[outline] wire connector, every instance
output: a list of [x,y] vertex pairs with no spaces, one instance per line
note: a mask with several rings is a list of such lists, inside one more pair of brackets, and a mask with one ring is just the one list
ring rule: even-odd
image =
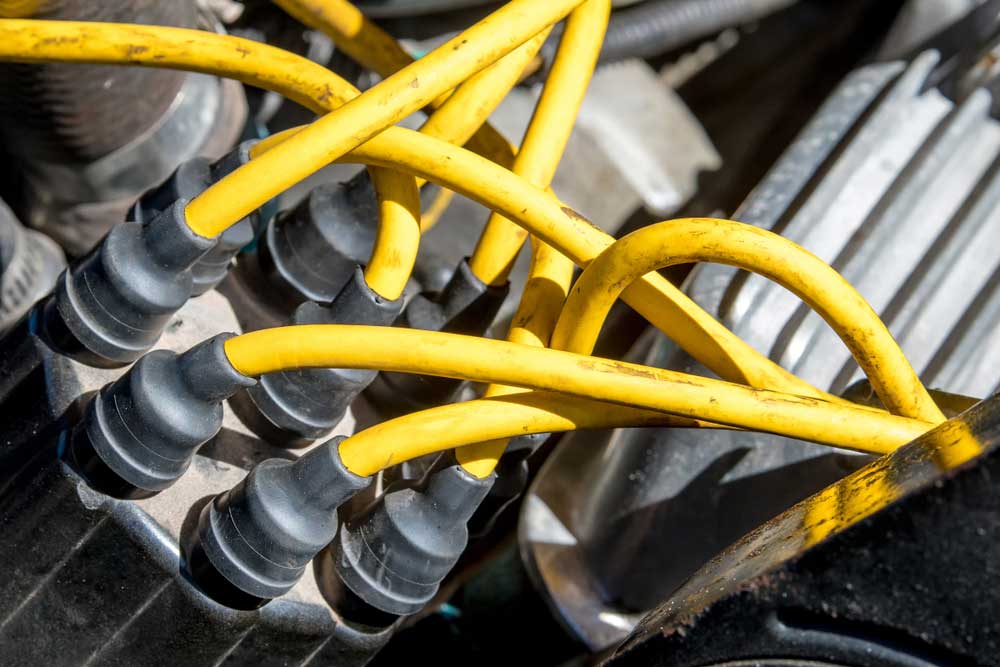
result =
[[[254,142],[247,140],[214,163],[203,157],[197,157],[184,162],[176,169],[169,179],[155,189],[148,192],[135,204],[130,212],[130,218],[137,222],[146,223],[167,209],[177,200],[190,201],[231,172],[250,161],[250,149]],[[216,245],[192,266],[192,296],[198,296],[214,288],[226,277],[232,261],[241,249],[253,241],[260,223],[260,214],[256,212],[229,228],[220,236]]]
[[133,362],[154,345],[171,318],[190,298],[192,286],[191,267],[216,245],[216,240],[198,236],[188,226],[184,216],[185,200],[177,200],[173,205],[145,224],[126,222],[116,225],[93,251],[70,266],[60,277],[52,293],[32,310],[40,320],[39,332],[49,345],[58,352],[90,366],[115,368]]
[[82,418],[69,434],[64,457],[97,491],[120,498],[137,498],[151,496],[173,484],[187,469],[198,448],[217,434],[223,422],[223,400],[238,390],[255,382],[234,369],[225,354],[224,342],[234,334],[220,334],[179,355],[168,350],[156,350],[145,355],[124,375],[104,388],[88,405]]
[[370,176],[365,170],[347,182],[327,184],[314,188],[295,208],[272,219],[266,227],[259,246],[257,266],[247,266],[247,270],[260,273],[253,279],[266,281],[273,306],[287,315],[298,305],[308,301],[326,303],[335,299],[358,265],[367,262],[374,244],[378,218],[378,202]]
[[[234,396],[230,402],[238,416],[259,436],[273,443],[290,447],[303,446],[328,434],[343,417],[348,407],[374,378],[377,372],[368,370],[324,368],[287,371],[263,375],[256,386]],[[307,302],[297,308],[291,324],[355,324],[388,326],[394,322],[402,309],[403,299],[386,300],[369,287],[360,268],[356,266],[352,277],[328,306]]]
[[424,488],[407,488],[386,493],[367,511],[345,523],[331,549],[334,567],[341,581],[354,595],[381,612],[403,616],[419,611],[435,594],[441,582],[459,559],[468,542],[467,522],[494,483],[494,475],[484,479],[475,478],[456,464],[431,473]]
[[338,437],[311,450],[294,462],[281,459],[271,459],[261,462],[237,486],[218,496],[202,510],[196,532],[183,547],[191,575],[204,592],[220,603],[238,609],[255,609],[290,590],[300,579],[306,567],[316,554],[334,539],[338,527],[337,508],[372,480],[349,472],[340,458],[339,445],[343,438]]

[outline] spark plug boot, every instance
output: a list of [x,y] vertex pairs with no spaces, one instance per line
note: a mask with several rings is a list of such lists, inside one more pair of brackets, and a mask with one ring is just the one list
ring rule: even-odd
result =
[[187,567],[193,579],[206,594],[222,604],[239,609],[255,609],[284,594],[296,584],[315,555],[334,539],[338,527],[337,508],[354,494],[368,485],[371,480],[351,473],[340,459],[339,446],[344,437],[337,437],[311,450],[294,462],[281,459],[269,459],[258,464],[237,486],[218,496],[201,511],[197,530],[184,546]]
[[[323,437],[336,426],[349,406],[376,375],[375,371],[356,369],[328,369],[324,368],[283,371],[262,376],[258,384],[234,396],[229,402],[237,415],[256,434],[274,444],[289,447],[303,446]],[[362,270],[356,266],[350,280],[328,305],[307,302],[299,306],[292,318],[292,324],[346,324],[391,325],[402,310],[402,299],[387,301],[367,285]]]
[[251,261],[246,270],[258,274],[250,278],[266,282],[273,308],[288,315],[302,302],[326,303],[335,299],[353,274],[355,267],[367,261],[374,245],[378,216],[378,203],[372,182],[366,170],[346,182],[326,184],[314,188],[296,207],[277,216],[267,224],[259,245],[256,266]]
[[179,200],[147,223],[127,222],[116,225],[94,249],[63,272],[52,292],[29,312],[28,318],[37,322],[36,332],[57,352],[89,366],[111,368],[123,366],[136,360],[156,343],[168,321],[189,299],[192,286],[191,267],[216,245],[216,240],[199,236],[188,227],[184,216],[185,200]]
[[[148,192],[135,204],[130,212],[130,219],[144,224],[168,208],[178,199],[192,200],[231,172],[250,161],[250,149],[254,142],[248,141],[241,144],[214,163],[204,157],[197,157],[184,162],[176,169],[169,179],[158,187]],[[220,236],[217,244],[192,266],[192,296],[198,296],[216,287],[226,276],[234,258],[241,249],[253,241],[260,222],[260,214],[256,212],[229,228]]]
[[[422,293],[413,298],[400,317],[400,326],[417,329],[481,336],[488,330],[509,291],[509,285],[489,286],[473,274],[467,258],[461,261],[443,290],[437,293]],[[369,386],[366,395],[386,416],[393,417],[410,412],[451,402],[464,384],[461,380],[424,375],[390,372],[382,372]]]
[[440,583],[457,562],[468,542],[467,522],[494,482],[494,475],[484,479],[476,478],[457,465],[451,465],[430,474],[423,488],[404,488],[385,493],[366,511],[344,523],[331,549],[333,568],[354,601],[360,600],[382,614],[405,616],[420,610],[437,593]]
[[[291,315],[297,306],[308,301],[327,303],[334,299],[352,276],[356,266],[365,264],[371,256],[377,232],[379,216],[379,203],[370,175],[365,169],[345,182],[324,184],[315,188],[295,207],[278,215],[268,223],[261,237],[255,262],[251,259],[240,266],[242,276],[255,292],[265,295],[272,310],[285,316]],[[431,184],[421,188],[421,202],[431,201],[439,189]]]
[[180,355],[166,350],[156,350],[145,355],[126,373],[103,389],[90,401],[81,419],[66,436],[63,458],[98,491],[119,498],[139,498],[152,496],[173,484],[187,469],[198,448],[217,434],[223,423],[223,400],[239,389],[255,382],[234,369],[225,354],[224,343],[233,334],[221,334],[201,343]]

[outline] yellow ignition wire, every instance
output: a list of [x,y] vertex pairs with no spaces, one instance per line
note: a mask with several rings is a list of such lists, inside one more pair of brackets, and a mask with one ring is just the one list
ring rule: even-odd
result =
[[514,148],[497,132],[484,123],[519,80],[524,70],[542,47],[552,29],[547,28],[504,57],[462,83],[438,109],[432,113],[420,129],[421,133],[458,145],[474,140],[486,131],[499,138],[497,149],[491,151],[494,155],[485,156],[508,166],[513,163]]
[[[385,77],[389,76],[412,63],[414,59],[391,36],[365,17],[361,11],[345,0],[274,0],[289,14],[304,24],[322,32],[331,38],[337,46],[355,61]],[[514,151],[508,142],[491,126],[482,124],[509,89],[515,85],[535,61],[537,52],[548,33],[547,30],[537,45],[518,68],[513,63],[523,61],[517,50],[510,54],[511,60],[501,66],[506,57],[493,65],[502,69],[515,68],[511,84],[504,83],[508,75],[497,73],[473,86],[465,97],[465,102],[488,110],[483,114],[473,106],[467,117],[457,114],[446,114],[449,133],[458,129],[458,134],[466,134],[462,125],[472,126],[474,134],[460,141],[441,135],[434,135],[455,143],[463,144],[469,141],[469,148],[506,168],[512,164]],[[435,108],[443,104],[449,96],[446,92],[429,104]],[[477,115],[482,119],[478,123],[473,120]],[[471,78],[464,86],[473,83]],[[497,100],[489,101],[498,95]]]
[[[110,23],[1,19],[0,24],[0,60],[25,62],[67,62],[140,65],[148,67],[181,69],[237,79],[247,84],[275,91],[317,113],[324,113],[343,104],[360,94],[358,90],[322,66],[280,49],[248,40],[190,29]],[[419,235],[419,196],[414,178],[383,168],[372,169],[373,182],[380,201],[380,225],[372,259],[366,267],[366,281],[377,293],[390,300],[398,298],[409,277],[416,254]]]
[[345,0],[272,0],[291,16],[303,24],[328,36],[339,50],[364,67],[384,76],[390,75],[412,63],[413,59],[394,38],[368,19],[360,10]]
[[226,340],[225,354],[238,372],[248,376],[301,368],[348,368],[424,374],[562,393],[587,399],[657,411],[739,428],[767,432],[866,452],[885,453],[917,437],[932,426],[927,423],[859,407],[747,387],[717,380],[617,361],[487,339],[432,331],[353,325],[304,325],[258,330]]
[[[0,21],[0,59],[27,62],[82,62],[104,64],[125,64],[189,70],[234,78],[250,85],[273,90],[317,112],[343,104],[358,91],[324,67],[298,56],[258,42],[194,30],[125,24],[4,19]],[[433,181],[497,210],[583,267],[615,240],[548,195],[488,159],[428,136],[392,126],[342,159],[401,170]],[[655,274],[641,278],[622,297],[699,361],[727,380],[804,395],[826,396],[767,359],[729,331],[663,278]]]
[[[588,0],[570,14],[548,77],[512,168],[513,172],[543,190],[549,186],[565,149],[599,56],[611,11],[611,0]],[[528,232],[493,211],[470,259],[470,268],[473,274],[488,284],[500,285],[504,284]]]
[[[392,127],[360,146],[340,162],[357,161],[402,169],[453,190],[503,214],[581,266],[585,266],[614,241],[612,237],[550,195],[536,188],[507,170],[469,151],[402,128]],[[765,387],[794,394],[820,397],[830,401],[846,402],[816,389],[771,361],[733,334],[666,279],[655,273],[644,276],[626,290],[622,298],[696,359],[724,379],[756,387]]]
[[[463,144],[473,135],[517,81],[525,67],[541,47],[550,31],[547,29],[459,86],[449,99],[434,112],[420,131],[448,142]],[[419,195],[407,196],[391,183],[384,183],[386,176],[373,171],[372,178],[380,195],[397,193],[395,198],[381,197],[380,223],[371,259],[365,269],[366,282],[378,293],[391,299],[397,298],[402,292],[413,268],[419,243],[418,228],[412,224],[413,206]],[[450,191],[444,189],[426,215],[419,216],[419,232],[427,231],[435,224],[454,195]],[[289,129],[266,138],[252,147],[250,156],[255,159],[305,128],[300,127]],[[416,186],[424,184],[421,178]]]
[[[507,341],[537,347],[547,347],[572,282],[574,265],[568,258],[532,236],[532,262],[517,310],[512,320]],[[479,478],[486,478],[497,465],[508,443],[508,438],[493,439],[461,448],[456,451],[456,458],[466,471]],[[517,393],[524,390],[503,385],[491,384],[485,390],[484,397],[489,398]]]
[[[551,70],[512,168],[514,173],[541,188],[547,188],[559,163],[596,64],[610,14],[610,0],[589,0],[570,14]],[[532,266],[507,341],[545,347],[560,311],[573,275],[573,263],[546,244],[537,241],[533,243]],[[528,232],[494,211],[490,216],[470,261],[472,273],[488,284],[504,284]],[[459,463],[471,474],[481,478],[488,476],[496,466],[509,440],[501,437],[460,449],[456,453]],[[486,398],[516,393],[523,390],[491,383],[484,392]]]
[[761,274],[793,292],[820,314],[842,339],[867,375],[886,408],[894,413],[931,423],[939,423],[945,419],[887,328],[865,299],[830,266],[800,246],[778,235],[754,226],[728,220],[694,218],[665,221],[642,228],[620,239],[590,263],[571,291],[552,337],[552,347],[587,354],[591,352],[610,308],[625,288],[644,274],[669,266],[697,262],[717,262]]
[[195,233],[209,237],[216,236],[275,196],[346,153],[509,53],[570,12],[582,0],[550,0],[540,3],[529,0],[512,0],[495,12],[414,63],[385,79],[353,100],[323,116],[305,129],[224,177],[191,201],[185,209],[187,222]]
[[421,235],[421,204],[419,190],[414,178],[401,178],[399,172],[382,169],[374,169],[370,173],[378,204],[379,218],[371,255],[364,269],[364,279],[368,286],[381,296],[389,300],[399,299],[411,275],[416,261]]
[[[489,126],[482,124],[517,82],[524,64],[540,49],[551,29],[546,29],[495,63],[462,83],[439,109],[431,114],[419,131],[424,134],[457,145],[471,142],[470,136],[480,124],[480,133]],[[492,131],[498,139],[491,144],[491,150],[486,152],[472,150],[503,167],[513,165],[515,150],[500,134]],[[283,130],[259,141],[251,148],[251,157],[256,158],[284,142],[309,126],[303,125]]]
[[344,464],[355,474],[366,476],[406,460],[456,447],[458,455],[476,445],[464,446],[483,438],[504,442],[513,436],[584,429],[651,426],[666,426],[695,428],[705,425],[697,420],[562,395],[557,393],[530,391],[507,396],[500,396],[442,406],[410,414],[375,425],[348,438],[341,443],[339,451]]

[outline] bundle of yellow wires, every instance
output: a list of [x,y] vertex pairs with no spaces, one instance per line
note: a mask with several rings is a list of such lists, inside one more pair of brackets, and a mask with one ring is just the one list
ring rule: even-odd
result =
[[[296,326],[252,332],[228,340],[225,350],[233,366],[247,377],[296,368],[339,367],[428,374],[489,384],[482,399],[430,409],[379,424],[341,442],[340,453],[349,470],[367,476],[411,458],[456,447],[459,463],[478,478],[490,475],[511,436],[586,428],[649,426],[754,429],[877,454],[888,453],[945,419],[886,328],[865,300],[831,268],[796,244],[751,226],[715,219],[676,220],[650,226],[617,241],[560,202],[549,190],[596,63],[611,7],[611,0],[513,0],[418,60],[345,0],[275,0],[290,16],[329,35],[343,52],[385,78],[363,94],[324,67],[267,45],[205,32],[150,26],[0,19],[0,60],[27,62],[85,62],[175,68],[215,74],[274,90],[320,114],[312,124],[277,134],[255,145],[251,160],[186,205],[186,220],[193,233],[213,238],[278,194],[333,161],[368,164],[379,199],[379,228],[364,279],[383,298],[399,298],[415,264],[421,231],[433,224],[420,219],[418,187],[425,179],[476,200],[492,211],[469,264],[474,274],[487,285],[503,284],[525,240],[531,238],[533,262],[507,341],[392,328],[349,326]],[[765,275],[793,291],[821,314],[845,342],[871,380],[888,412],[855,405],[811,387],[755,351],[656,272],[664,266],[697,261],[721,262]],[[621,297],[723,379],[716,380],[590,356],[609,307]],[[514,148],[485,120],[533,62],[555,23],[565,19],[565,29],[522,145]],[[423,108],[430,114],[419,132],[397,127],[397,122]],[[585,269],[574,285],[574,266]]]

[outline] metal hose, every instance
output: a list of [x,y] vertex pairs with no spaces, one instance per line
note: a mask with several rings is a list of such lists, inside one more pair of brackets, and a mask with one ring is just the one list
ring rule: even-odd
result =
[[[155,123],[174,100],[186,76],[179,71],[92,65],[18,64],[0,65],[0,135],[10,153],[21,159],[63,163],[85,163],[103,156],[128,143]],[[197,9],[193,0],[17,0],[0,0],[0,16],[91,21],[104,21],[194,27],[197,21]]]
[[643,58],[652,57],[737,24],[756,20],[793,4],[798,0],[649,0],[638,5],[613,12],[600,58],[600,62],[612,62],[634,57]]

